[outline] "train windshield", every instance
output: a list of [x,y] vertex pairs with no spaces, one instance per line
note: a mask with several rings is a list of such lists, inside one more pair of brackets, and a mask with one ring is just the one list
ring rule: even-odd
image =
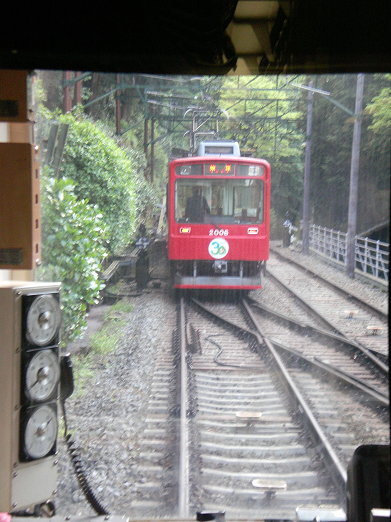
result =
[[175,200],[175,218],[177,222],[221,224],[239,224],[262,223],[264,219],[264,182],[259,179],[232,179],[180,179],[176,181]]

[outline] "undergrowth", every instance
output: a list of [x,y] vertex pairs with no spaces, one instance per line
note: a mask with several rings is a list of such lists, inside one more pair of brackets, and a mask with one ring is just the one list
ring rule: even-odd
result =
[[127,315],[133,310],[133,304],[127,299],[122,299],[112,306],[105,312],[102,325],[96,333],[92,334],[89,340],[88,352],[76,354],[72,358],[75,386],[74,396],[79,397],[84,394],[89,383],[95,375],[98,366],[97,363],[101,366],[103,358],[116,350],[123,335],[123,330],[127,320]]

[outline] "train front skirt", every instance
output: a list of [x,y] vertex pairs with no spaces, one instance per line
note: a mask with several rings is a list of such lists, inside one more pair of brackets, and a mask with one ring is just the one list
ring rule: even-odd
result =
[[265,266],[265,262],[233,261],[218,261],[191,260],[187,261],[171,261],[171,278],[173,287],[186,289],[190,288],[207,289],[238,289],[249,290],[262,288],[262,283],[261,279]]

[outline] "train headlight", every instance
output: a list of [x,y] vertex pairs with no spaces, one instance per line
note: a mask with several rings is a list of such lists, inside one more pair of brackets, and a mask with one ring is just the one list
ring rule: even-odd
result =
[[180,232],[182,234],[187,234],[191,233],[191,227],[180,227],[179,233]]
[[216,273],[227,273],[228,269],[228,265],[226,261],[214,261],[213,266],[215,274]]

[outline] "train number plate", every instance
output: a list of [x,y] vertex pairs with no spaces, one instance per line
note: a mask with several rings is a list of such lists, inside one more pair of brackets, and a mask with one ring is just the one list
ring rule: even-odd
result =
[[210,229],[209,232],[209,236],[228,236],[229,234],[229,233],[228,229]]

